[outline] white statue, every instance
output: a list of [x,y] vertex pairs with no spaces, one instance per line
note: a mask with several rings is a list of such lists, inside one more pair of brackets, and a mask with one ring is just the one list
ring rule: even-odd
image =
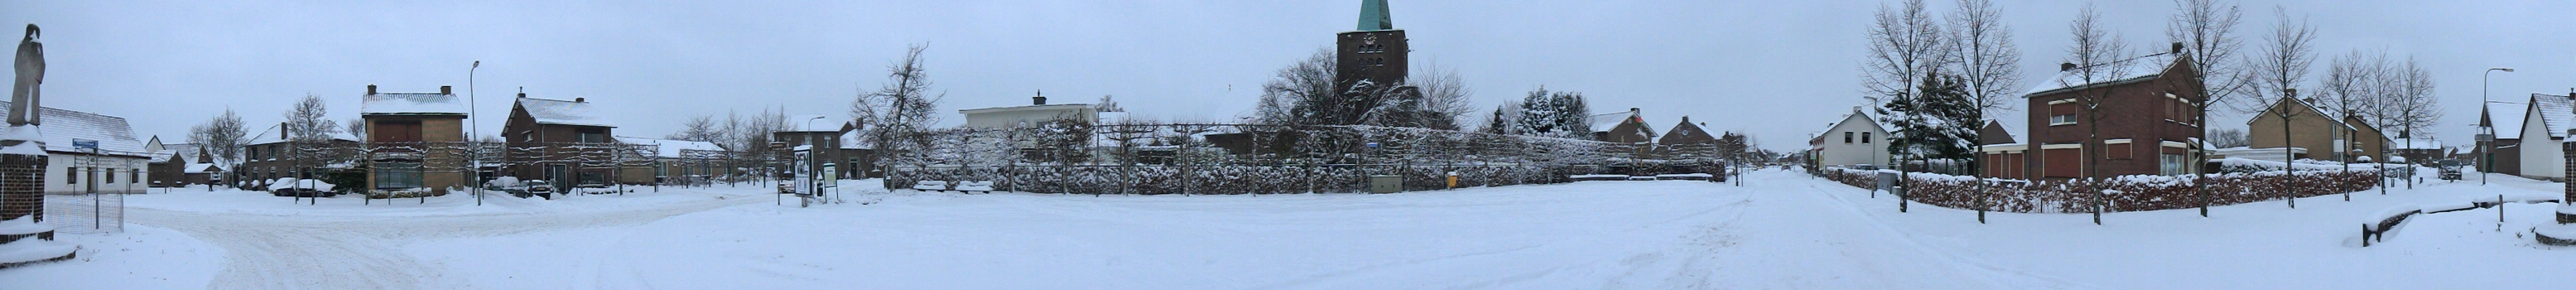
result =
[[16,79],[12,91],[12,102],[8,112],[7,122],[12,125],[40,125],[38,117],[40,91],[39,86],[42,82],[45,69],[42,44],[35,41],[40,35],[37,25],[28,24],[26,35],[18,47],[14,65],[16,72]]

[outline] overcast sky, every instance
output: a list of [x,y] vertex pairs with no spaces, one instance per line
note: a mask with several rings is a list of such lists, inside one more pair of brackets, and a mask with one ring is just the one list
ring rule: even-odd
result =
[[[963,122],[956,109],[1020,105],[1040,89],[1058,103],[1087,102],[1111,94],[1135,115],[1184,120],[1230,120],[1248,112],[1261,84],[1282,66],[1330,44],[1334,33],[1354,29],[1360,1],[670,1],[497,1],[0,1],[0,23],[41,25],[50,66],[45,105],[125,117],[141,135],[183,142],[186,129],[229,107],[257,128],[276,123],[289,104],[306,93],[324,96],[336,121],[355,119],[359,98],[370,83],[388,92],[431,92],[446,84],[465,94],[470,62],[484,61],[472,79],[480,96],[482,134],[495,134],[518,87],[537,98],[587,98],[616,114],[619,135],[661,137],[690,116],[782,109],[791,114],[842,114],[856,92],[882,85],[886,67],[908,44],[928,43],[927,64],[947,125]],[[1540,1],[1392,0],[1392,19],[1411,36],[1415,66],[1454,66],[1485,109],[1537,88],[1584,93],[1600,113],[1640,106],[1659,129],[1686,115],[1714,130],[1749,132],[1766,149],[1802,148],[1806,136],[1862,102],[1859,83],[1865,23],[1882,1]],[[2533,93],[2566,94],[2576,78],[2576,1],[2243,1],[2245,21],[2238,29],[2251,45],[2273,25],[2275,5],[2320,27],[2318,76],[2331,57],[2359,48],[2415,58],[2433,71],[2446,117],[2437,136],[2447,140],[2469,140],[2479,97],[2480,72],[2489,66],[2518,68],[2493,76],[2493,96],[2518,101]],[[2079,1],[1998,1],[2022,50],[2026,78],[2035,83],[2061,63]],[[2134,48],[2162,48],[2173,5],[2166,1],[2104,1],[2105,21]],[[2223,117],[2215,126],[2243,128],[2243,117]],[[1947,14],[1950,2],[1934,0],[1931,9]]]

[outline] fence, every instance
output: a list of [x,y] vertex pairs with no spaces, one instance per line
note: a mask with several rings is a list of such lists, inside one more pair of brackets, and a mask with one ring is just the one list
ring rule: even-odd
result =
[[1717,173],[1726,161],[1741,157],[1717,143],[1661,145],[1395,127],[1120,123],[1095,126],[1081,122],[1051,122],[1023,128],[959,128],[872,140],[887,158],[885,186],[890,189],[909,188],[916,180],[992,181],[999,190],[1064,193],[1213,194],[1333,192],[1359,192],[1368,175],[1403,175],[1406,190],[1446,189],[1449,172],[1458,173],[1462,187],[1565,182],[1568,175],[1595,174],[1651,175],[1673,173]]
[[50,194],[42,195],[44,207],[44,222],[63,233],[114,233],[123,231],[124,194],[104,193],[88,193],[84,194]]

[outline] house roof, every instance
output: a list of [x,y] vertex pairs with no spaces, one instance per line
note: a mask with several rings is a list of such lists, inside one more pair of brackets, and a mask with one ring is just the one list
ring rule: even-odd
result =
[[428,93],[378,93],[364,96],[361,103],[360,115],[467,115],[471,109],[465,101],[452,94]]
[[673,140],[625,136],[616,136],[617,140],[622,143],[644,145],[655,145],[657,150],[656,155],[663,158],[677,158],[684,157],[683,151],[726,151],[723,147],[717,144],[708,142]]
[[[40,116],[43,123],[40,127],[44,143],[43,150],[55,152],[80,152],[75,146],[75,140],[95,141],[101,154],[108,155],[140,157],[150,158],[149,152],[144,152],[143,143],[135,137],[128,122],[125,118],[47,107],[43,107]],[[9,106],[9,102],[0,101],[0,107]]]
[[1686,142],[1711,142],[1715,141],[1717,137],[1707,132],[1702,128],[1696,124],[1691,123],[1688,116],[1683,116],[1679,122],[1663,135],[1658,138],[1657,144],[1676,144]]
[[852,130],[845,132],[840,136],[841,144],[841,149],[873,149],[873,141],[862,137],[864,129],[860,130]]
[[187,173],[191,174],[198,173],[208,173],[218,171],[222,171],[222,169],[215,164],[209,163],[196,163],[192,164],[188,164],[182,173]]
[[613,123],[598,113],[593,104],[585,101],[572,101],[522,97],[516,100],[518,106],[522,109],[539,124],[586,126],[609,127],[614,128]]
[[1980,136],[1979,145],[2015,144],[2020,143],[2016,137],[2011,134],[2014,129],[2007,127],[1998,121],[1990,120],[1987,124],[1980,128],[1982,137]]
[[2168,53],[2159,53],[2067,70],[2047,79],[2025,93],[2023,97],[2032,97],[2065,90],[2130,83],[2160,76],[2177,62],[2178,54]]
[[[251,138],[249,142],[243,143],[246,145],[257,145],[275,143],[287,141],[281,138],[283,128],[273,126],[256,135]],[[346,132],[332,132],[330,137],[331,139],[344,141],[357,142],[357,138],[353,137]]]
[[2525,116],[2524,112],[2528,110],[2525,104],[2500,101],[2490,101],[2484,104],[2485,113],[2490,125],[2499,128],[2513,128],[2511,129],[2497,129],[2495,133],[2497,139],[2520,139],[2520,127]]
[[780,130],[784,132],[839,132],[852,122],[847,117],[813,114],[804,115],[792,115],[787,118],[787,130]]
[[2576,122],[2576,100],[2572,100],[2567,96],[2560,96],[2535,93],[2531,95],[2532,113],[2537,114],[2537,118],[2544,127],[2543,132],[2547,133],[2549,138],[2564,138],[2568,136],[2566,130],[2571,128],[2571,122]]

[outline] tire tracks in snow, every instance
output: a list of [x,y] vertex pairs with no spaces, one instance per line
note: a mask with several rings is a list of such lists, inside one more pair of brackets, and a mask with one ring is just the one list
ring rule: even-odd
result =
[[403,248],[411,243],[448,238],[482,237],[534,232],[643,224],[673,216],[757,202],[749,197],[639,206],[624,210],[511,213],[507,214],[423,217],[314,216],[277,216],[192,212],[134,208],[128,209],[132,222],[181,231],[225,249],[225,262],[208,289],[439,289],[464,287],[462,279],[451,279],[440,270],[446,266],[424,263],[408,254]]

